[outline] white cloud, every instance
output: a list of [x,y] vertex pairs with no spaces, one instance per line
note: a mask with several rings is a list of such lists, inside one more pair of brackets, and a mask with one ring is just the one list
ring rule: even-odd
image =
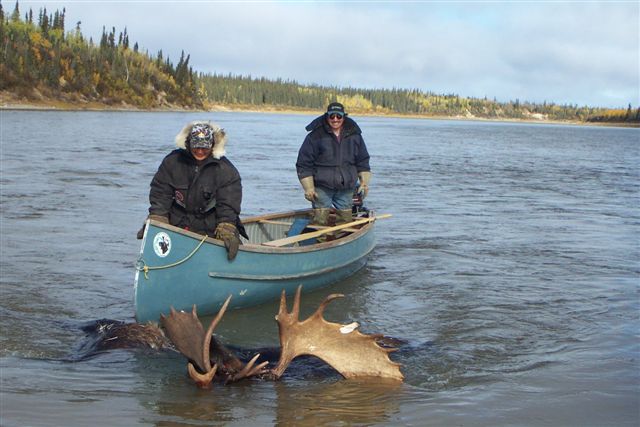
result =
[[[465,2],[458,3],[420,2],[327,2],[108,2],[104,1],[32,2],[20,2],[23,12],[30,6],[36,12],[44,4],[49,11],[66,7],[68,30],[80,19],[84,33],[98,40],[103,26],[121,31],[126,26],[131,40],[154,55],[160,49],[176,63],[182,49],[191,55],[191,65],[198,71],[285,78],[305,83],[332,84],[356,87],[415,88],[438,93],[456,93],[462,96],[487,97],[505,101],[514,99],[563,103],[626,107],[627,103],[640,104],[639,37],[640,4],[633,2]],[[5,3],[8,13],[14,7]]]

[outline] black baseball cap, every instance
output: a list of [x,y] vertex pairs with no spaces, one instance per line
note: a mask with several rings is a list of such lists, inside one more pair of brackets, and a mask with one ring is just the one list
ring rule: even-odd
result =
[[327,113],[328,115],[333,114],[338,114],[343,116],[346,115],[343,104],[337,102],[333,102],[328,105],[327,109]]

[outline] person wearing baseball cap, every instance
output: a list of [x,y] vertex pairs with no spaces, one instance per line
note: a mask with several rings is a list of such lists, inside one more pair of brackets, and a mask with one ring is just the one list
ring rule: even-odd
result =
[[368,151],[360,128],[354,120],[348,117],[343,104],[331,101],[326,112],[312,121],[305,129],[309,132],[300,148],[296,164],[297,174],[304,191],[305,198],[312,203],[314,215],[313,223],[326,226],[331,208],[336,209],[336,223],[344,223],[352,221],[353,190],[358,182],[357,192],[363,199],[367,196],[371,174]]
[[[150,198],[149,218],[222,240],[226,248],[229,260],[234,260],[240,244],[239,234],[247,237],[239,218],[242,196],[241,175],[225,155],[226,135],[224,129],[209,121],[193,121],[184,126],[175,138],[176,148],[164,158],[150,184]],[[137,236],[140,240],[144,235],[144,225]]]

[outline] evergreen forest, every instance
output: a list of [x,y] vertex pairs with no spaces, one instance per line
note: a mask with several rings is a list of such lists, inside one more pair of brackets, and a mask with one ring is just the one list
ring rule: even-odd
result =
[[362,114],[390,114],[433,117],[548,120],[639,124],[640,108],[617,109],[548,103],[539,104],[522,101],[499,102],[495,100],[462,97],[456,94],[438,94],[417,89],[367,89],[299,84],[294,80],[271,79],[225,74],[196,72],[189,64],[190,55],[183,51],[176,65],[160,51],[154,55],[140,49],[137,43],[131,43],[126,28],[121,32],[104,27],[99,41],[84,38],[78,21],[71,30],[67,28],[65,9],[52,12],[42,8],[35,17],[31,9],[22,14],[18,1],[11,13],[6,13],[0,0],[0,53],[2,57],[0,64],[0,90],[27,100],[53,99],[79,106],[92,103],[105,106],[147,109],[208,109],[218,106],[241,109],[321,111],[330,101],[341,101],[349,111]]

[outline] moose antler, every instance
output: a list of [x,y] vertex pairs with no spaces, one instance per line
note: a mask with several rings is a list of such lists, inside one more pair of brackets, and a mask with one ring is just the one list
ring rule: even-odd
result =
[[294,358],[301,355],[313,355],[323,360],[346,378],[367,377],[382,377],[400,381],[404,378],[399,368],[399,364],[391,361],[388,354],[397,350],[393,348],[383,348],[376,343],[383,335],[369,335],[363,334],[356,330],[358,326],[355,322],[349,325],[343,325],[326,321],[322,316],[324,310],[328,303],[335,299],[343,297],[343,294],[331,294],[322,302],[316,312],[300,323],[299,318],[301,286],[299,286],[294,297],[293,310],[289,313],[287,309],[285,289],[281,294],[279,313],[276,317],[278,323],[281,346],[281,353],[278,365],[270,372],[275,378],[279,378]]
[[[191,313],[178,312],[172,308],[168,317],[161,315],[161,323],[177,350],[189,359],[188,370],[190,377],[201,387],[208,387],[215,376],[219,366],[226,376],[225,382],[237,381],[250,376],[261,375],[274,379],[280,378],[292,360],[301,355],[313,355],[323,360],[346,378],[379,377],[400,381],[404,378],[399,369],[400,365],[390,360],[389,355],[396,348],[382,347],[378,343],[393,346],[382,334],[365,335],[359,332],[357,323],[343,325],[326,321],[323,317],[324,308],[333,300],[345,296],[341,294],[331,294],[321,303],[316,312],[304,321],[299,321],[301,286],[299,286],[295,294],[292,312],[287,312],[286,291],[282,290],[279,312],[276,318],[279,328],[281,351],[279,362],[274,369],[266,371],[267,361],[255,365],[260,354],[256,354],[246,365],[212,336],[213,332],[228,307],[231,297],[229,296],[205,332],[197,316],[195,304]],[[212,367],[210,357],[213,351],[215,362]]]
[[167,335],[179,352],[189,359],[188,370],[190,377],[202,388],[208,387],[214,378],[218,368],[218,362],[211,366],[210,347],[216,352],[216,360],[226,368],[230,368],[230,372],[225,370],[227,375],[226,381],[237,381],[243,378],[264,373],[267,362],[254,365],[260,354],[257,354],[245,365],[223,346],[212,337],[213,332],[224,314],[232,297],[229,296],[205,332],[198,318],[195,304],[193,307],[191,313],[177,312],[172,306],[168,318],[161,314],[161,323],[165,330]]

